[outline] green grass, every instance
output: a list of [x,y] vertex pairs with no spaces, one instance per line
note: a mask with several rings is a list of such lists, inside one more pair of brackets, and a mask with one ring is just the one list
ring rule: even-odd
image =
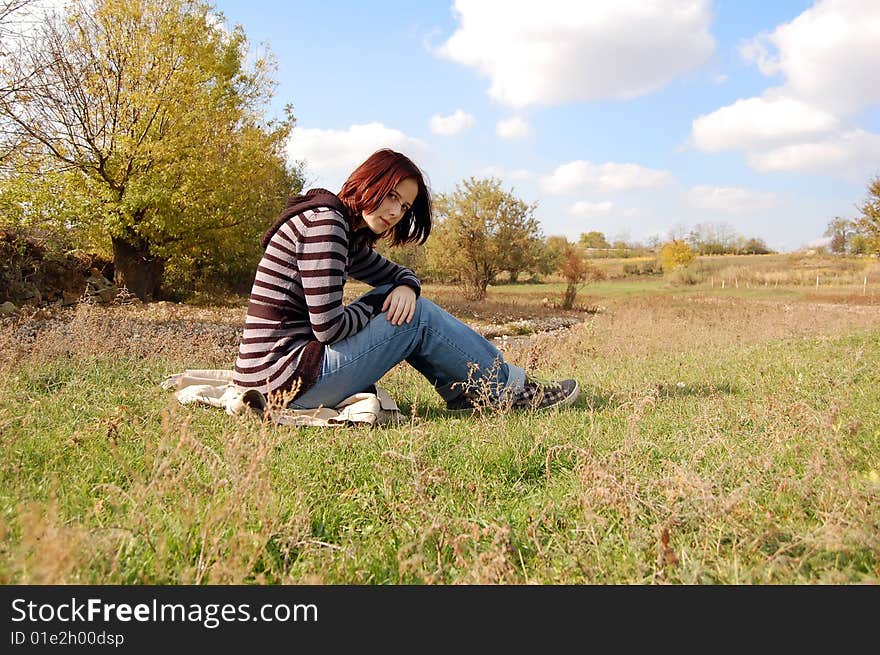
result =
[[104,338],[108,352],[97,354],[89,327],[104,309],[78,315],[67,338],[6,361],[0,386],[0,581],[7,583],[326,583],[330,584],[471,583],[665,583],[880,583],[880,330],[875,319],[831,313],[808,324],[782,305],[768,307],[743,296],[729,307],[682,299],[620,296],[613,311],[559,335],[550,335],[507,354],[515,362],[536,364],[542,374],[573,375],[581,381],[584,394],[574,407],[542,413],[448,415],[428,384],[408,367],[396,367],[382,382],[412,419],[400,428],[283,428],[210,408],[178,405],[157,383],[186,367],[228,365],[209,347],[203,352],[127,344],[124,319]]

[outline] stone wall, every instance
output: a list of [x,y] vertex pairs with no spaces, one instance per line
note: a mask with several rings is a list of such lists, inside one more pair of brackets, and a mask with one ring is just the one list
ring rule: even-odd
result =
[[112,261],[96,254],[75,250],[59,252],[53,250],[36,238],[11,230],[0,230],[0,305],[11,303],[17,308],[23,305],[44,306],[56,304],[65,305],[75,304],[83,295],[93,296],[98,302],[112,302],[118,291],[111,281],[114,274]]

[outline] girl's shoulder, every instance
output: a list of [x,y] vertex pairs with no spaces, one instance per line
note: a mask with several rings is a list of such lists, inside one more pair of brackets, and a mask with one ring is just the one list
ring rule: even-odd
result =
[[[346,250],[350,248],[351,242],[350,233],[346,219],[336,209],[316,207],[301,212],[291,216],[284,222],[273,236],[272,240],[279,239],[287,244],[287,248],[307,245],[311,249],[322,247],[331,248],[335,250],[341,248]],[[321,247],[317,244],[326,244]]]
[[323,189],[313,189],[305,194],[288,199],[286,207],[277,221],[263,236],[262,243],[265,247],[276,233],[283,229],[298,233],[305,231],[313,231],[333,233],[344,237],[348,231],[347,211],[344,205],[336,195]]
[[302,212],[291,217],[289,222],[296,232],[311,236],[328,235],[348,240],[349,226],[344,216],[338,211],[329,207],[316,207]]
[[297,218],[305,225],[312,226],[327,226],[340,227],[347,230],[348,224],[344,216],[336,209],[329,207],[322,207],[317,207],[308,209],[292,217]]

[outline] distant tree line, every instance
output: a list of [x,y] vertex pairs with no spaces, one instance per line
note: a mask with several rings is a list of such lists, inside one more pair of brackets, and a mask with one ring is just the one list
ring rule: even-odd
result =
[[544,236],[534,214],[537,207],[518,198],[512,189],[504,189],[501,180],[494,178],[478,179],[472,177],[460,182],[452,193],[439,193],[435,198],[436,225],[427,244],[422,246],[393,248],[380,244],[380,250],[389,257],[416,270],[424,280],[458,285],[467,299],[485,298],[488,286],[501,280],[514,283],[526,276],[533,279],[556,274],[568,283],[562,305],[570,307],[581,284],[601,278],[601,271],[590,260],[608,258],[632,258],[637,261],[622,268],[627,275],[659,274],[685,268],[699,255],[730,254],[764,254],[772,252],[760,238],[744,238],[727,225],[706,223],[695,226],[682,239],[673,234],[665,242],[655,236],[643,243],[629,241],[622,237],[609,240],[602,231],[594,230],[583,232],[575,243],[560,235]]
[[697,253],[701,255],[711,255],[734,254],[746,255],[751,254],[769,254],[773,252],[762,239],[753,237],[749,238],[739,234],[725,222],[719,223],[704,223],[698,224],[691,229],[685,239],[689,246]]

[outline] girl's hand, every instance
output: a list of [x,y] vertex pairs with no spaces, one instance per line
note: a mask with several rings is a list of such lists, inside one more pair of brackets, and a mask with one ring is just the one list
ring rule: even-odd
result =
[[404,322],[411,323],[415,310],[417,297],[414,290],[407,286],[402,285],[394,288],[386,297],[381,310],[383,312],[388,312],[387,316],[387,320],[397,327]]

